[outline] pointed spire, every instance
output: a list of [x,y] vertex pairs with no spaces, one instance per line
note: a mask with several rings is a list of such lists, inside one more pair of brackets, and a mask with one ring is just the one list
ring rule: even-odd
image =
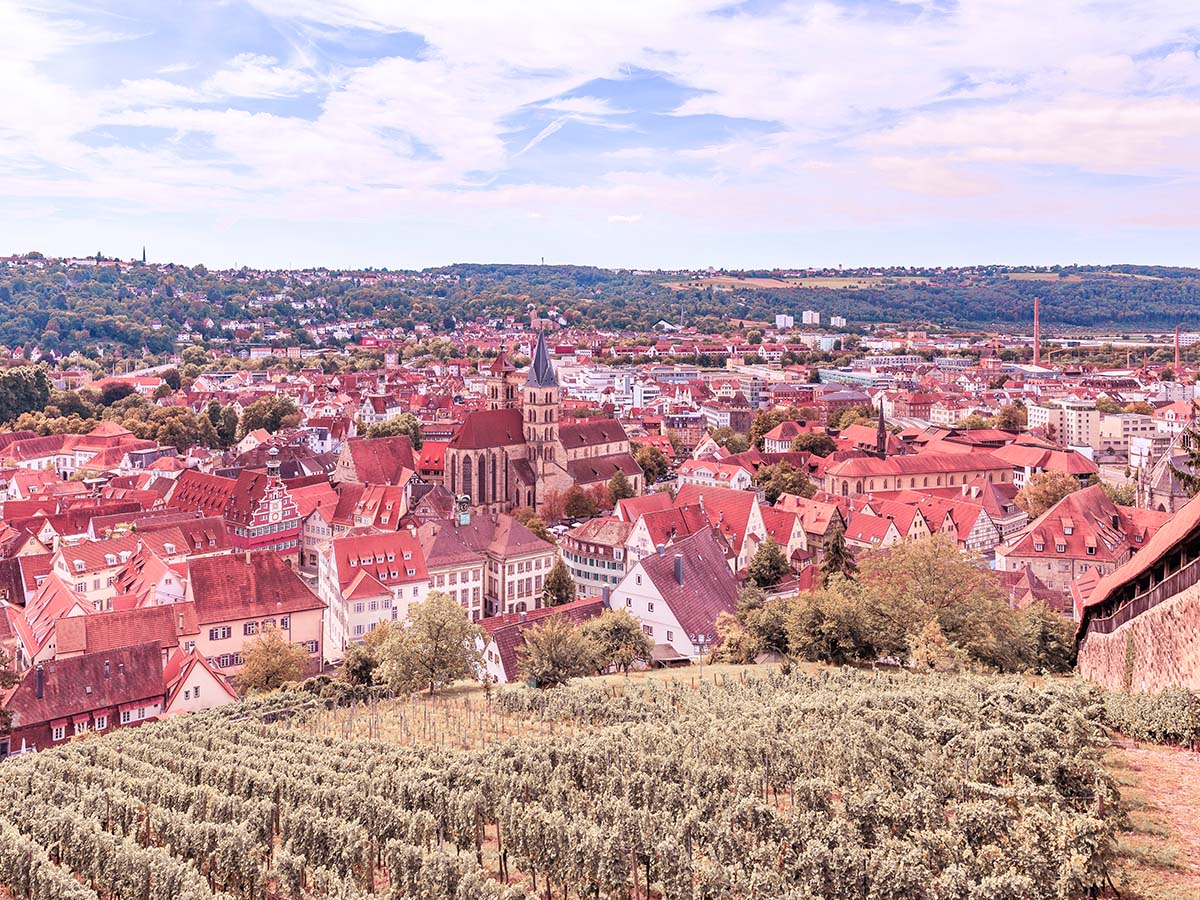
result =
[[548,348],[546,344],[544,332],[540,332],[527,379],[527,386],[539,388],[558,387],[557,377],[551,362]]
[[879,408],[877,435],[877,445],[876,450],[881,459],[887,456],[887,439],[888,435],[881,401]]

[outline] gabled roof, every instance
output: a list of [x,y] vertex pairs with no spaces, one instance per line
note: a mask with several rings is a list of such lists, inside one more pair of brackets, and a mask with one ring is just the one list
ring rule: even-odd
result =
[[388,437],[372,438],[357,437],[348,439],[343,450],[348,453],[353,463],[356,477],[361,483],[396,484],[399,477],[405,470],[415,471],[416,467],[412,445],[408,435],[397,435]]
[[511,681],[518,677],[519,665],[519,652],[524,643],[523,633],[527,629],[539,625],[552,618],[563,618],[575,625],[600,615],[605,609],[603,600],[598,597],[577,599],[562,605],[532,610],[525,614],[511,613],[483,619],[478,624],[494,644],[507,680]]
[[56,652],[61,655],[83,651],[87,653],[109,651],[152,641],[166,648],[178,646],[183,636],[195,636],[199,631],[194,605],[187,602],[99,613],[62,619],[57,626]]
[[274,551],[195,558],[189,560],[187,596],[194,601],[198,620],[201,625],[238,619],[253,618],[321,609],[327,605],[313,593],[294,570]]
[[162,652],[158,642],[146,642],[130,646],[47,663],[42,666],[43,698],[37,696],[38,668],[30,669],[12,695],[7,707],[12,714],[13,729],[70,718],[75,715],[116,708],[125,703],[159,698],[164,695]]
[[346,597],[365,574],[375,580],[371,587],[376,596],[388,590],[388,585],[428,581],[425,558],[417,538],[407,531],[347,536],[332,542],[332,553],[340,588]]
[[[722,612],[735,612],[737,602],[737,582],[727,562],[721,545],[711,530],[706,528],[676,543],[670,550],[649,555],[638,563],[693,643],[706,644],[712,642],[716,635],[715,621]],[[677,578],[677,563],[683,579]]]
[[524,429],[521,410],[517,409],[501,409],[497,410],[478,410],[468,413],[461,427],[448,444],[450,448],[461,450],[472,450],[517,445],[525,443]]
[[192,673],[198,668],[205,670],[216,684],[234,701],[239,697],[227,678],[210,665],[205,657],[196,650],[186,653],[178,648],[170,657],[163,672],[163,680],[167,693],[166,706],[170,706]]

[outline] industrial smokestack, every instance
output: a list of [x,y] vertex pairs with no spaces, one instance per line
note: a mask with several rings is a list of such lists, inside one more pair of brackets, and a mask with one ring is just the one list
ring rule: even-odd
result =
[[1034,297],[1034,310],[1033,361],[1034,365],[1040,366],[1041,362],[1040,343],[1041,343],[1040,320],[1040,298]]
[[674,569],[675,579],[678,585],[682,586],[684,583],[683,554],[675,554],[674,559]]

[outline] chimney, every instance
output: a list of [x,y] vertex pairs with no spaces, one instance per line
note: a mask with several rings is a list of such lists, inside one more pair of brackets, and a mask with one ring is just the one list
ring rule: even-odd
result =
[[244,557],[244,561],[246,566],[251,566],[251,550],[246,550]]
[[184,627],[184,616],[182,612],[178,616],[178,629],[181,634]]
[[44,698],[44,691],[45,677],[42,664],[38,663],[36,670],[36,697],[40,700]]
[[661,557],[665,555],[665,545],[661,544],[656,545],[656,553]]
[[684,583],[683,554],[675,554],[674,559],[674,569],[675,579],[681,587]]
[[125,664],[122,660],[118,664],[118,674],[123,676],[125,672]]
[[106,680],[110,679],[111,673],[111,666],[109,660],[105,660],[103,664],[103,676]]
[[519,610],[519,621],[523,623],[527,621],[527,614],[525,610]]

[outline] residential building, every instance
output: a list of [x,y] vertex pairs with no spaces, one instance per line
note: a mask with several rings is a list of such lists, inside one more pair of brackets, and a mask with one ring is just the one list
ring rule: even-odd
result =
[[721,614],[736,611],[738,590],[736,580],[726,561],[724,548],[711,530],[707,528],[677,542],[670,550],[653,553],[635,563],[612,595],[613,608],[624,608],[641,623],[643,631],[656,643],[656,659],[693,659],[704,655],[717,640],[716,621]]
[[633,523],[613,517],[599,517],[585,521],[564,535],[560,542],[560,553],[575,582],[579,596],[592,596],[614,589],[624,576],[627,566],[626,542],[634,527]]
[[327,662],[338,662],[352,643],[358,643],[382,622],[405,622],[411,605],[424,600],[429,589],[429,578],[420,544],[415,536],[407,531],[348,535],[331,541],[329,552],[320,558],[317,593],[326,606],[324,621],[324,655]]

